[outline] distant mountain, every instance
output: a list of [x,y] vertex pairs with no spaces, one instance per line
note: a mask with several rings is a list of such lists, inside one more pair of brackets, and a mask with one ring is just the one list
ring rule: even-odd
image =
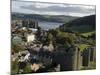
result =
[[60,29],[66,31],[70,31],[82,33],[95,31],[96,23],[96,15],[91,15],[89,16],[81,17],[77,19],[70,21],[66,23],[61,26],[60,25]]
[[34,14],[30,14],[16,13],[12,13],[12,20],[17,19],[32,19],[40,21],[54,22],[60,22],[61,23],[68,22],[77,18],[79,17],[66,16],[64,15],[44,15]]

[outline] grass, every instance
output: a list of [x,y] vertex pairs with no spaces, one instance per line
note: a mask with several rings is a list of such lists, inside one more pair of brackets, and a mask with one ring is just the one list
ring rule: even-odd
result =
[[82,52],[85,48],[86,48],[90,46],[91,45],[85,44],[79,44],[78,46]]
[[89,70],[96,69],[96,62],[94,61],[95,62],[90,62],[89,66],[82,66],[81,70]]
[[15,61],[11,61],[11,72],[12,70],[11,74],[13,75],[16,75],[18,71],[18,61],[16,59]]
[[80,34],[86,37],[90,36],[96,32],[94,31],[92,31],[90,32]]

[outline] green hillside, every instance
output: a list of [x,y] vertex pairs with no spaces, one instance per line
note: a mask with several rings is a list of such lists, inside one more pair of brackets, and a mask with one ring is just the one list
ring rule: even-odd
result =
[[54,22],[58,22],[63,23],[68,22],[77,18],[79,17],[68,16],[62,15],[44,15],[34,14],[30,14],[16,13],[12,13],[11,15],[13,16],[11,17],[13,20],[16,19],[24,19],[22,20],[27,19],[31,19],[39,21]]
[[63,31],[69,31],[81,33],[85,33],[94,32],[95,30],[96,25],[95,18],[96,20],[96,15],[89,15],[91,16],[87,16],[76,19],[66,23],[64,25],[60,26],[60,29]]

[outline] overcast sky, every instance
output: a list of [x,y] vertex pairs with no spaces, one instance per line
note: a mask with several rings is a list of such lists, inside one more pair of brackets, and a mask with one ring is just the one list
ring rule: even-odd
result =
[[95,6],[85,5],[76,5],[68,4],[54,3],[50,3],[36,2],[31,2],[23,1],[13,0],[12,3],[12,12],[24,13],[31,14],[36,14],[51,15],[62,15],[77,16],[81,16],[79,17],[90,15],[95,14]]

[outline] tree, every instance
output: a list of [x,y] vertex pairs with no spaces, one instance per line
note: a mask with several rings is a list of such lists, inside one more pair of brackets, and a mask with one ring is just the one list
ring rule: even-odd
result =
[[25,47],[23,45],[17,44],[13,44],[12,42],[12,50],[11,48],[12,52],[18,53],[16,52],[23,51]]
[[47,37],[48,42],[51,43],[53,40],[53,36],[50,32]]

